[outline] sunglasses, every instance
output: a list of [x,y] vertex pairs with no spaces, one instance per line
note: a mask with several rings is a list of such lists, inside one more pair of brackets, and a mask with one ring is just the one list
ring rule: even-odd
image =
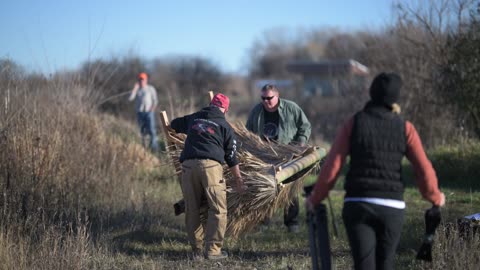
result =
[[268,100],[268,101],[273,99],[275,96],[271,96],[267,97],[261,96],[261,98],[263,101]]

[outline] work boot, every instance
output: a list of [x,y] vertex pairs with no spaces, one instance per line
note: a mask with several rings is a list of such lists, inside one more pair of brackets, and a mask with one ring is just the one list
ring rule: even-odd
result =
[[217,260],[224,259],[228,258],[228,256],[227,252],[223,251],[220,252],[222,253],[215,255],[207,255],[207,259],[210,260]]

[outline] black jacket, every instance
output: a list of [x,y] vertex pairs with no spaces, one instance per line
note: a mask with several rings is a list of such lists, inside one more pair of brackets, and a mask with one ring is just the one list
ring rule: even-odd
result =
[[218,107],[210,106],[190,115],[177,118],[172,121],[170,126],[178,133],[182,133],[187,134],[187,138],[185,142],[185,146],[180,157],[180,162],[190,159],[212,159],[224,164],[225,160],[229,167],[233,167],[239,163],[236,157],[237,145],[233,129],[226,120],[224,115]]

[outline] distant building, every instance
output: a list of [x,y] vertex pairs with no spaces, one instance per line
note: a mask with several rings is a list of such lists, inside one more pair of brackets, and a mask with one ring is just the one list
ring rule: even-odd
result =
[[276,86],[280,91],[281,95],[281,97],[289,99],[293,98],[296,96],[296,92],[299,87],[300,87],[296,81],[292,79],[285,79],[265,78],[260,78],[262,79],[257,79],[253,81],[252,90],[253,90],[252,95],[253,99],[255,100],[259,98],[260,89],[267,84],[271,84]]
[[337,96],[348,95],[348,91],[351,91],[356,88],[359,89],[365,89],[366,81],[369,74],[369,69],[361,63],[351,59],[346,59],[344,60],[327,60],[316,62],[297,61],[288,63],[286,68],[290,72],[299,74],[302,76],[303,86],[303,92],[304,96],[322,96],[326,97],[331,96]]
[[284,88],[290,88],[294,86],[294,82],[293,80],[289,80],[283,79],[282,80],[276,79],[258,79],[254,81],[254,88],[259,89],[260,89],[267,84],[271,84],[283,89]]

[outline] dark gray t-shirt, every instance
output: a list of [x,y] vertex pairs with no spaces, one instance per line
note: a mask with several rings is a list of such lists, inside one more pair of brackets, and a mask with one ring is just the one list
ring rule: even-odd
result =
[[263,135],[270,140],[278,140],[279,128],[279,113],[277,109],[275,112],[269,112],[264,109],[264,115],[265,117],[263,131]]

